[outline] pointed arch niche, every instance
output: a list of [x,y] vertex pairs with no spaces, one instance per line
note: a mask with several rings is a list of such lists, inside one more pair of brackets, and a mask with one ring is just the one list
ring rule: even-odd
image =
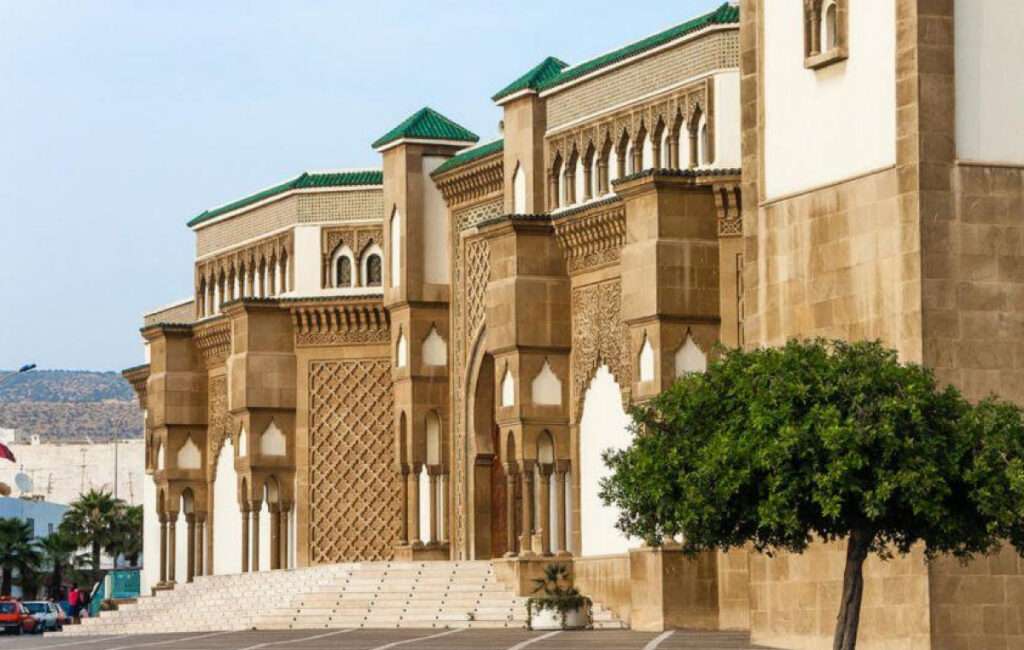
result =
[[675,376],[680,377],[688,373],[700,372],[701,373],[705,372],[707,368],[707,359],[706,355],[696,343],[691,334],[688,333],[682,344],[676,352],[674,358]]

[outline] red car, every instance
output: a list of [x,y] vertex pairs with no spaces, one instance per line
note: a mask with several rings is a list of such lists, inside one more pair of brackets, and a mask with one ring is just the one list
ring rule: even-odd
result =
[[0,625],[6,633],[13,633],[19,635],[26,633],[31,633],[36,631],[37,622],[20,601],[9,599],[4,599],[0,601]]

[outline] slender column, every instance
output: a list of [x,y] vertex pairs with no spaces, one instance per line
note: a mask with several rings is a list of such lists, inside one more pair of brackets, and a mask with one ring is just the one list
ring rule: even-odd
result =
[[555,475],[556,486],[555,507],[555,518],[556,522],[555,535],[555,552],[560,555],[567,554],[566,543],[566,514],[565,509],[566,485],[568,461],[560,461],[556,464]]
[[549,177],[548,188],[548,209],[549,211],[558,207],[559,205],[559,201],[558,178],[557,174],[551,173],[549,171],[548,179]]
[[280,509],[279,504],[268,504],[268,508],[270,516],[270,564],[269,569],[274,570],[280,569],[280,562],[281,546],[280,537],[281,533],[280,518]]
[[626,147],[621,147],[616,153],[618,177],[626,176],[629,173],[626,164]]
[[524,462],[521,473],[522,491],[522,524],[520,537],[519,556],[532,556],[533,508],[534,497],[533,486],[533,468],[532,463]]
[[260,502],[253,502],[250,514],[251,521],[250,525],[251,539],[251,559],[250,563],[251,571],[256,572],[260,571],[260,531],[259,518],[262,505]]
[[267,270],[269,285],[268,295],[273,296],[277,294],[277,285],[278,265],[276,259],[268,265]]
[[601,195],[608,193],[608,186],[609,182],[608,175],[608,165],[607,160],[602,158],[602,159],[598,161],[598,176],[597,180],[598,188],[598,194]]
[[205,534],[205,522],[206,516],[202,513],[196,513],[195,518],[195,571],[194,575],[199,576],[206,575],[205,567],[206,563],[205,558],[205,548],[204,544]]
[[506,527],[507,549],[504,557],[512,557],[516,555],[516,527],[515,498],[516,476],[516,468],[514,463],[510,462],[506,464]]
[[449,533],[450,519],[448,515],[449,493],[449,489],[450,477],[449,473],[445,472],[440,475],[441,486],[440,513],[438,519],[439,521],[441,541],[443,545],[449,545]]
[[584,194],[583,199],[584,201],[589,200],[593,197],[593,189],[592,185],[593,179],[593,168],[592,163],[585,165],[583,170],[584,186]]
[[436,545],[439,538],[439,521],[438,502],[439,488],[438,483],[439,477],[438,468],[435,466],[428,468],[429,490],[429,521],[430,525],[428,543],[431,545]]
[[698,135],[696,125],[695,123],[689,131],[689,146],[690,154],[689,167],[694,168],[698,166]]
[[212,315],[217,312],[216,295],[216,281],[214,278],[208,286],[207,315]]
[[638,139],[634,146],[632,158],[632,166],[631,173],[639,173],[643,168],[643,147],[644,143],[643,140]]
[[243,573],[249,572],[249,509],[247,504],[243,504],[240,509],[242,521],[241,540],[241,569]]
[[563,178],[564,187],[563,192],[565,198],[564,205],[571,205],[575,203],[575,188],[574,175],[572,172],[566,171]]
[[168,519],[166,515],[162,513],[159,515],[160,527],[160,583],[163,584],[167,582],[168,554]]
[[187,534],[186,539],[186,555],[187,559],[186,574],[186,582],[192,582],[195,574],[195,519],[193,513],[186,513]]
[[226,299],[227,302],[234,300],[235,296],[236,274],[233,272],[227,277],[226,284],[227,284],[226,291],[227,298]]
[[552,465],[546,463],[538,465],[540,482],[539,491],[539,507],[537,533],[539,534],[541,543],[540,553],[544,556],[551,556],[551,542],[552,532],[550,529],[550,521],[551,517],[550,506],[550,481],[552,473]]
[[290,532],[289,519],[291,508],[291,503],[282,505],[279,515],[280,519],[280,560],[279,564],[280,568],[285,569],[289,568],[289,536]]
[[662,152],[662,141],[661,137],[656,136],[652,138],[652,167],[657,168],[667,167],[665,166],[661,158]]
[[811,56],[821,53],[820,32],[821,18],[820,3],[814,3],[811,10],[810,41]]
[[176,582],[176,527],[177,513],[169,513],[168,530],[168,582],[172,583]]
[[675,135],[671,135],[668,140],[668,147],[669,165],[671,169],[679,169],[679,138]]
[[419,509],[420,505],[419,492],[419,481],[422,465],[414,464],[412,467],[412,471],[409,475],[408,487],[409,497],[408,501],[409,505],[409,526],[410,544],[414,545],[421,544],[421,538],[419,526],[420,516]]
[[401,504],[401,521],[399,545],[403,546],[409,544],[409,507],[408,484],[409,467],[406,465],[401,465],[399,469],[400,486],[401,496],[400,500]]

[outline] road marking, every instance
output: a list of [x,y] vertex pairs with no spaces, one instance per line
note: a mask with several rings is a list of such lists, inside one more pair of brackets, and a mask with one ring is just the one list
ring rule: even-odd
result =
[[239,649],[240,650],[255,650],[259,648],[302,642],[334,636],[347,633],[353,632],[358,628],[347,628],[317,635],[281,641],[272,641],[254,645]]
[[457,633],[462,631],[466,628],[457,628],[436,634],[397,641],[369,649],[372,650],[384,650],[413,642],[427,640],[441,637]]
[[556,630],[521,642],[508,649],[511,650],[520,650],[532,644],[560,634],[561,630]]
[[653,639],[644,646],[643,650],[654,650],[664,641],[668,638],[673,635],[675,630],[668,630]]
[[32,650],[41,650],[49,648],[59,648],[96,643],[103,641],[109,640],[116,637],[116,635],[105,635],[98,637],[94,637],[87,641],[73,641],[66,643],[39,646],[35,646]]
[[222,631],[186,637],[171,639],[161,641],[121,646],[105,649],[108,650],[126,650],[130,648],[136,648],[156,646],[179,642],[189,641],[218,636],[237,633],[237,631]]

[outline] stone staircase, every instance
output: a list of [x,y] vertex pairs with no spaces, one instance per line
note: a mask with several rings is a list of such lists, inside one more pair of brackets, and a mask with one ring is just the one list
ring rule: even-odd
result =
[[[375,562],[329,565],[300,569],[219,576],[206,576],[127,606],[65,629],[68,635],[125,633],[192,632],[251,629],[402,628],[524,628],[526,624],[526,598],[514,596],[511,588],[497,580],[492,563],[485,561],[464,562]],[[625,627],[610,611],[596,604],[593,610],[594,628],[621,629]]]

